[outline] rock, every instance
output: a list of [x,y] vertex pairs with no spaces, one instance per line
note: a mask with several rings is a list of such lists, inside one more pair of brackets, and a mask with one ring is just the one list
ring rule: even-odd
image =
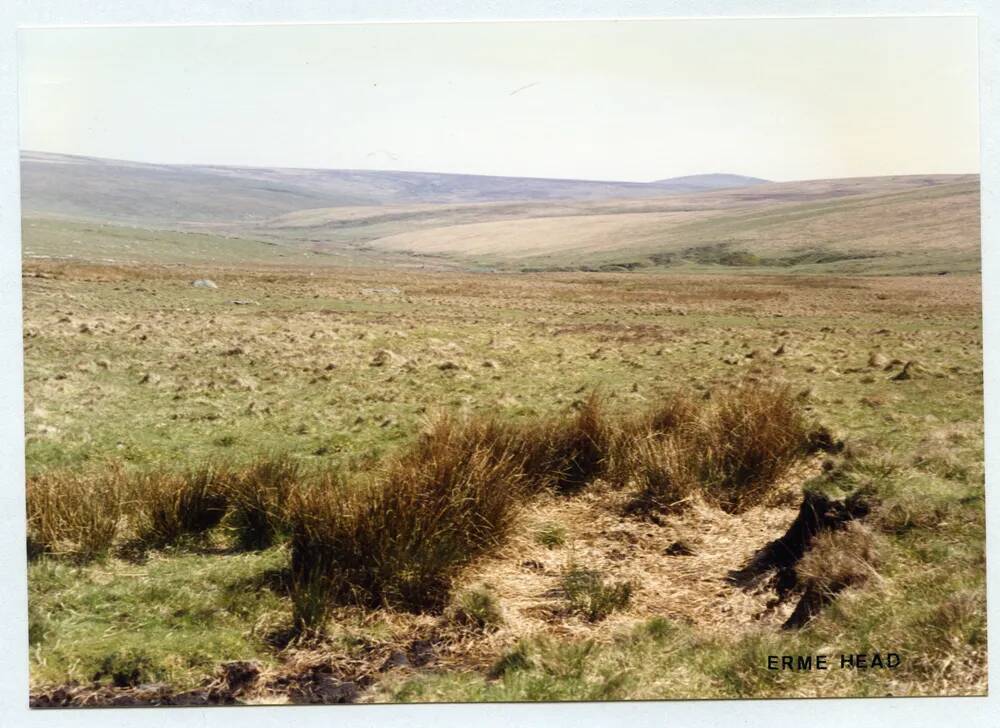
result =
[[786,348],[785,343],[781,343],[777,349],[772,352],[773,356],[780,356],[786,353]]
[[482,366],[485,368],[494,369],[498,369],[501,367],[497,361],[490,359],[486,359],[488,360],[483,361]]
[[198,288],[202,288],[215,289],[219,286],[213,281],[209,279],[198,279],[193,282],[191,286]]
[[449,360],[445,360],[437,364],[436,367],[440,370],[445,371],[452,370],[456,370],[461,368],[458,364],[453,361]]

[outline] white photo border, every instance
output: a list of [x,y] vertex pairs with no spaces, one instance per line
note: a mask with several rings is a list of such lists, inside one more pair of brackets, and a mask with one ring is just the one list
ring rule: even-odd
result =
[[282,24],[292,23],[682,18],[849,17],[973,15],[979,17],[983,312],[987,505],[988,635],[992,655],[1000,638],[1000,498],[997,494],[1000,454],[995,435],[1000,419],[1000,291],[989,284],[1000,280],[1000,4],[990,0],[649,0],[526,0],[490,1],[431,0],[415,3],[404,0],[139,0],[5,0],[0,9],[0,495],[0,726],[79,726],[117,728],[188,724],[255,728],[267,726],[434,726],[585,728],[613,725],[659,725],[692,727],[781,725],[799,719],[811,726],[995,726],[1000,724],[1000,682],[993,667],[990,698],[914,698],[616,702],[612,703],[469,704],[29,710],[24,507],[24,451],[19,184],[17,27],[51,26]]

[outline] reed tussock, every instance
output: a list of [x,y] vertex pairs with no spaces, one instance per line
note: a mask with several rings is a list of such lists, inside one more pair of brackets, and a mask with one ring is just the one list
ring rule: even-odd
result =
[[709,499],[728,512],[740,512],[765,500],[780,477],[809,450],[810,429],[788,386],[760,384],[745,384],[715,398],[709,408],[698,437],[689,452],[694,454],[700,481]]
[[631,483],[635,490],[633,509],[672,510],[696,496],[728,512],[739,513],[766,500],[781,476],[811,450],[811,431],[793,395],[786,386],[747,383],[725,391],[699,405],[681,393],[669,397],[660,405],[623,426],[615,439],[612,472],[618,484]]
[[602,400],[596,393],[592,393],[580,405],[575,415],[570,418],[555,417],[515,430],[511,449],[514,455],[521,458],[526,475],[536,489],[549,487],[564,493],[574,493],[595,478],[604,474],[609,464],[613,437],[613,425]]
[[97,473],[76,473],[60,471],[29,478],[26,487],[28,552],[29,559],[44,553],[69,558],[78,562],[86,562],[107,553],[114,543],[122,523],[123,504],[128,496],[128,482],[122,467],[111,464]]
[[287,456],[278,454],[267,457],[260,457],[243,470],[225,481],[225,494],[230,509],[226,520],[232,531],[237,547],[243,550],[260,550],[268,548],[278,541],[287,529],[286,508],[291,490],[304,476],[298,463]]
[[207,465],[184,472],[155,470],[137,474],[131,479],[130,488],[135,504],[134,536],[137,544],[152,548],[161,548],[175,543],[185,537],[199,537],[220,523],[226,511],[228,491],[236,473],[230,468],[222,465]]
[[[315,591],[329,590],[332,598],[346,599],[371,606],[391,605],[414,610],[440,609],[447,601],[451,581],[460,567],[503,540],[513,523],[517,506],[524,500],[525,481],[520,459],[502,445],[504,429],[489,421],[475,420],[466,423],[448,415],[438,420],[411,450],[392,460],[365,483],[337,481],[295,492],[289,508],[293,582],[307,601]],[[302,608],[300,623],[312,627],[309,608]]]
[[[134,546],[161,548],[204,535],[222,523],[239,549],[258,550],[289,540],[294,621],[299,633],[319,629],[332,602],[345,601],[371,606],[392,606],[416,611],[439,610],[448,603],[452,582],[465,565],[505,541],[521,505],[542,489],[570,495],[600,476],[634,490],[634,503],[645,509],[672,510],[697,497],[735,513],[763,500],[778,477],[807,450],[808,429],[793,397],[782,387],[749,384],[722,392],[707,402],[678,391],[641,415],[612,415],[597,395],[586,398],[572,415],[519,424],[487,416],[461,418],[449,413],[435,418],[412,445],[361,474],[307,473],[292,459],[279,455],[264,456],[241,468],[216,463],[182,472],[156,470],[125,477],[120,470],[94,481],[60,476],[35,480],[29,488],[32,539],[47,551],[91,554],[109,548],[125,520]],[[87,501],[77,513],[67,505]],[[63,496],[59,478],[71,483]]]

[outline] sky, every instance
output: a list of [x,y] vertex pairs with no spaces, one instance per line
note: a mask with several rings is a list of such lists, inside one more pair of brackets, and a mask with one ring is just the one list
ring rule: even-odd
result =
[[903,174],[979,172],[976,19],[955,17],[377,24],[26,29],[19,34],[21,149],[151,162],[423,171],[522,176],[645,181],[690,174],[725,172],[784,180]]

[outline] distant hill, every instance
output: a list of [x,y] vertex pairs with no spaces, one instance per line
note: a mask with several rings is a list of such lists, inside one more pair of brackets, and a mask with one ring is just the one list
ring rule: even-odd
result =
[[770,180],[754,177],[721,173],[713,173],[675,177],[653,181],[651,185],[677,191],[692,192],[739,188],[768,183]]
[[261,221],[300,210],[352,206],[566,200],[575,201],[655,197],[668,194],[739,187],[763,182],[755,178],[718,174],[662,180],[649,183],[510,177],[415,172],[182,165],[164,165],[27,151],[21,154],[22,205],[25,213],[169,227],[189,223],[243,223]]
[[777,182],[730,174],[709,174],[665,179],[647,183],[503,177],[412,172],[162,165],[27,152],[22,155],[23,248],[25,257],[122,262],[309,265],[379,265],[501,270],[756,270],[823,273],[895,273],[975,271],[979,269],[979,175],[919,175]]

